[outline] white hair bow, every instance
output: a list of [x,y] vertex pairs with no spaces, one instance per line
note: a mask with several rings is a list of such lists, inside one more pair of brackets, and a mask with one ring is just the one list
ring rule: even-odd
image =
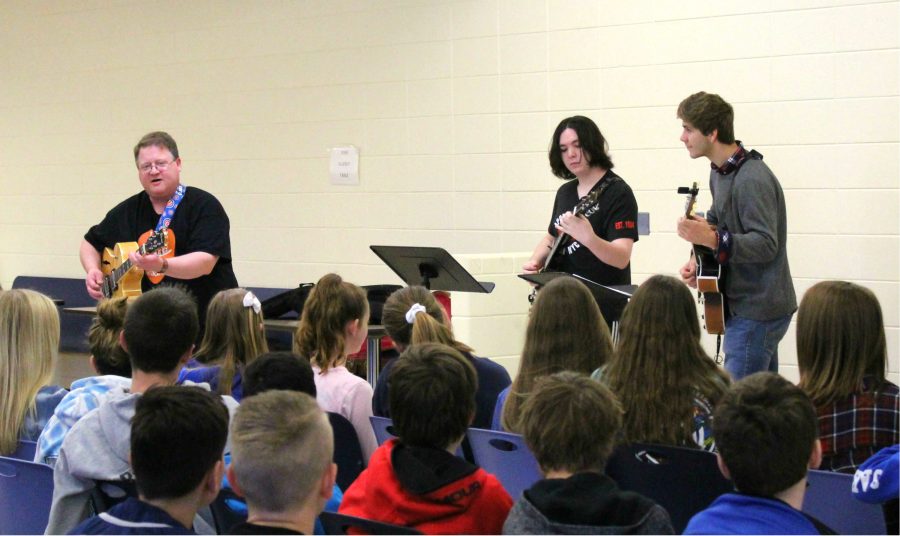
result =
[[427,312],[426,307],[418,303],[414,303],[406,313],[405,318],[408,324],[414,324],[416,315],[420,312]]
[[242,303],[244,307],[248,307],[253,309],[256,314],[261,314],[261,303],[257,297],[251,292],[253,291],[248,291],[245,295]]

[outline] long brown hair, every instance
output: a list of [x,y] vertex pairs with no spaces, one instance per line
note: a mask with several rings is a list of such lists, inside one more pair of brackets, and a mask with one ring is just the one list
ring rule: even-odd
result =
[[729,380],[727,374],[719,369],[700,345],[700,329],[692,294],[683,283],[670,276],[655,275],[642,284],[634,294],[624,311],[620,323],[620,341],[614,357],[603,372],[603,379],[617,395],[624,409],[623,440],[678,445],[693,445],[693,402],[698,391],[714,405],[728,388]]
[[543,287],[538,294],[530,313],[518,374],[512,384],[503,408],[502,425],[507,431],[518,432],[522,404],[530,395],[538,378],[566,370],[589,374],[607,362],[613,353],[613,349],[608,328],[592,295],[586,286],[573,277],[558,277]]
[[344,281],[338,274],[327,274],[319,280],[306,301],[294,339],[294,351],[309,359],[311,364],[319,367],[323,373],[332,367],[341,366],[346,358],[345,326],[354,319],[362,321],[368,318],[369,309],[365,291],[358,286]]
[[206,328],[200,347],[195,356],[198,361],[205,363],[220,362],[221,366],[219,371],[217,393],[231,395],[232,384],[236,373],[268,350],[263,324],[264,320],[262,311],[256,312],[252,305],[246,307],[243,303],[248,291],[242,288],[222,290],[214,296],[207,307]]
[[801,302],[797,317],[797,354],[800,373],[800,386],[817,406],[825,405],[863,390],[863,378],[869,375],[874,381],[870,388],[876,391],[884,384],[887,359],[886,342],[882,311],[877,298],[871,290],[849,282],[839,281],[825,281],[816,284],[806,292]]
[[[472,353],[471,348],[455,339],[451,327],[448,323],[442,306],[427,289],[421,286],[411,286],[397,290],[389,296],[384,305],[382,315],[382,322],[388,335],[397,343],[404,347],[430,342],[443,344],[465,353]],[[412,307],[417,304],[422,305],[426,309],[415,314],[413,323],[408,322],[406,316]]]

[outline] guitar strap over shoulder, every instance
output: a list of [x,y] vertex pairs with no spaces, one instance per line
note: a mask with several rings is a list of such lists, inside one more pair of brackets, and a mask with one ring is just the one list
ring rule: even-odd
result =
[[168,228],[171,224],[175,211],[183,198],[187,187],[183,184],[179,184],[171,199],[167,203],[163,211],[155,228],[157,232],[164,228]]

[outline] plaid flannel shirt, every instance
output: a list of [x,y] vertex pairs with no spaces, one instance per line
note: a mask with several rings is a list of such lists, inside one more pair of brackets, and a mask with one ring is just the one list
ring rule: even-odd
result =
[[873,382],[872,378],[866,377],[863,390],[826,406],[817,408],[819,427],[819,438],[822,444],[823,458],[821,469],[853,474],[862,463],[881,448],[900,443],[900,390],[897,385],[886,381],[876,393],[870,387]]

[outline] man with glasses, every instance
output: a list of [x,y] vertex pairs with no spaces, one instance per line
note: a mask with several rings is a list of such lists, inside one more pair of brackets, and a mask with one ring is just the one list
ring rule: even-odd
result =
[[92,297],[99,299],[109,292],[109,282],[104,283],[104,273],[101,268],[103,248],[112,248],[118,243],[136,242],[143,243],[152,234],[169,236],[165,247],[145,254],[135,252],[128,254],[128,261],[145,272],[140,284],[143,292],[158,284],[177,283],[187,288],[196,298],[202,327],[207,304],[217,291],[238,286],[232,267],[228,216],[219,201],[211,194],[198,188],[182,184],[180,178],[182,164],[176,143],[166,132],[151,132],[143,137],[134,148],[134,157],[143,191],[123,201],[110,210],[102,221],[88,230],[80,246],[80,260],[86,272],[86,289]]

